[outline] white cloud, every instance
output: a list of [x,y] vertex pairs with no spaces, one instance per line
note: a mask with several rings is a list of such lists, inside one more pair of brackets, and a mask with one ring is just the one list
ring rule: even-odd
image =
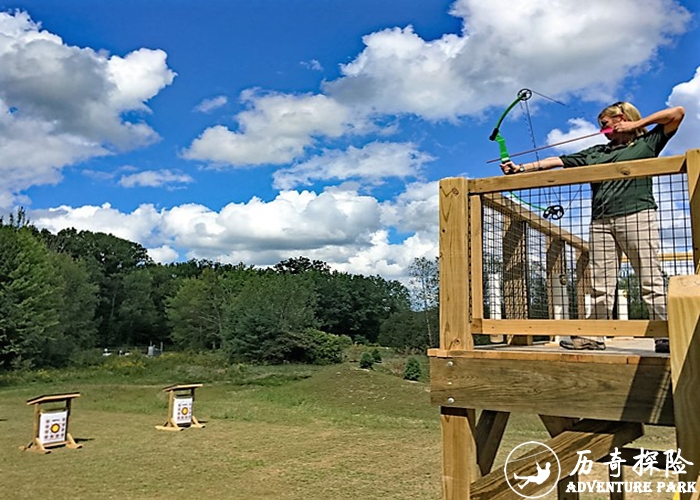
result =
[[323,71],[323,67],[321,63],[317,60],[313,59],[309,61],[303,61],[302,60],[301,65],[309,69],[316,71]]
[[424,163],[433,160],[431,156],[418,150],[414,144],[403,143],[372,142],[360,148],[350,147],[346,150],[325,150],[319,155],[289,168],[277,170],[274,174],[274,187],[281,189],[289,189],[301,185],[309,185],[315,180],[338,180],[342,181],[359,178],[372,183],[379,183],[384,179],[390,177],[402,178],[413,177],[419,174]]
[[140,49],[121,57],[65,44],[60,37],[44,30],[24,12],[0,13],[0,174],[3,178],[0,199],[11,200],[23,190],[31,186],[59,182],[63,167],[91,158],[143,146],[158,140],[158,134],[144,122],[124,119],[123,112],[147,113],[149,109],[145,103],[173,81],[175,74],[165,65],[166,54],[161,50]]
[[559,129],[555,129],[550,132],[547,137],[547,143],[550,144],[572,141],[555,147],[552,151],[557,152],[549,154],[568,154],[580,151],[597,144],[604,144],[608,142],[604,134],[599,134],[589,138],[579,140],[579,138],[599,133],[600,129],[597,125],[583,119],[575,118],[567,121],[570,127],[568,131],[564,132]]
[[109,233],[121,238],[140,243],[147,247],[158,242],[158,225],[162,216],[151,204],[142,205],[129,214],[123,213],[112,207],[108,202],[100,206],[94,206],[88,205],[80,207],[61,206],[57,208],[31,211],[30,219],[33,225],[40,228],[45,228],[54,233],[70,228],[95,232]]
[[241,166],[288,163],[301,156],[306,148],[314,144],[315,138],[320,136],[334,138],[353,131],[363,122],[355,123],[350,109],[323,95],[301,95],[267,94],[261,95],[253,91],[245,91],[240,98],[248,108],[237,115],[240,131],[233,131],[221,125],[206,129],[183,153],[185,158],[212,162],[224,165]]
[[195,111],[203,113],[209,113],[215,110],[224,106],[228,103],[228,97],[221,95],[215,97],[202,100],[195,108]]
[[133,174],[122,176],[119,181],[119,185],[126,188],[139,187],[160,187],[170,185],[180,185],[194,182],[193,178],[187,174],[175,172],[165,169],[154,171],[155,170],[144,171]]
[[577,0],[562,0],[554,4],[549,0],[532,0],[527,2],[466,0],[456,0],[451,12],[465,21],[461,35],[447,34],[436,40],[422,40],[411,27],[386,29],[363,37],[365,48],[353,61],[342,67],[343,77],[325,85],[326,93],[344,104],[358,106],[380,113],[412,113],[431,120],[452,119],[465,115],[477,115],[492,105],[501,105],[521,87],[518,82],[524,82],[546,95],[561,96],[576,94],[592,99],[609,99],[624,77],[646,68],[656,55],[659,48],[684,31],[691,16],[674,0],[630,0],[581,2]]
[[[403,278],[411,260],[415,257],[437,255],[437,213],[436,194],[426,201],[420,199],[422,193],[429,194],[437,183],[426,185],[416,183],[394,202],[381,202],[373,197],[360,194],[349,185],[316,193],[308,191],[283,191],[269,202],[254,198],[245,203],[230,203],[217,212],[198,204],[187,204],[157,211],[152,205],[142,205],[130,213],[123,213],[109,205],[75,207],[63,206],[55,209],[30,211],[29,216],[33,224],[55,233],[66,228],[108,233],[142,244],[156,262],[169,262],[182,257],[265,266],[274,264],[284,259],[301,255],[327,262],[336,269],[365,274],[380,274],[389,278]],[[417,230],[415,234],[392,240],[390,223]]]
[[163,264],[172,263],[177,261],[179,257],[179,253],[167,245],[165,245],[155,248],[151,248],[147,249],[148,254],[151,259],[155,262]]
[[700,67],[698,67],[692,79],[686,82],[681,83],[675,86],[667,102],[668,106],[683,106],[686,112],[684,120],[676,135],[669,144],[668,149],[671,154],[680,154],[690,149],[694,149],[698,147],[698,137],[700,137]]

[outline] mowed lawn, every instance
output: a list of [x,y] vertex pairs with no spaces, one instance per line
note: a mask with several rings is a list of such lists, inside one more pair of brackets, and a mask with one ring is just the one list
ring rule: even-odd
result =
[[[54,375],[50,372],[20,385],[0,387],[0,478],[4,499],[188,499],[193,498],[249,500],[441,499],[441,443],[438,409],[429,404],[428,383],[406,381],[385,369],[362,370],[354,363],[322,367],[291,366],[226,369],[215,366],[160,366],[152,373],[147,361],[134,367],[127,364],[109,372]],[[82,396],[74,401],[69,431],[84,446],[79,451],[56,447],[48,456],[19,450],[31,440],[33,408],[26,405],[26,400],[44,394],[78,391]],[[207,428],[174,432],[157,431],[154,426],[165,423],[168,401],[161,388],[172,383],[205,383],[196,393],[194,414]],[[535,416],[513,415],[497,463],[502,463],[510,449],[528,440],[546,440],[544,429]],[[671,430],[653,429],[637,446],[645,445],[662,450],[674,447]]]

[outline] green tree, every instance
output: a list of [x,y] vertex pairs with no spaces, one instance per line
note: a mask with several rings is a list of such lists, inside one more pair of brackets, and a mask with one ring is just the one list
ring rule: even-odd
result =
[[54,266],[47,249],[28,227],[0,226],[0,367],[7,369],[20,366],[29,367],[42,364],[41,355],[46,343],[55,339],[62,333],[60,327],[62,294],[63,290],[61,276]]
[[279,363],[286,361],[298,343],[294,338],[306,329],[316,327],[314,312],[316,296],[312,280],[303,275],[269,273],[261,272],[245,283],[241,291],[228,306],[226,314],[228,327],[225,331],[224,345],[232,359],[240,360]]
[[424,257],[414,259],[409,267],[410,282],[414,299],[419,306],[423,316],[427,339],[427,345],[431,347],[436,347],[438,338],[436,334],[438,327],[439,289],[439,277],[438,258],[431,259]]

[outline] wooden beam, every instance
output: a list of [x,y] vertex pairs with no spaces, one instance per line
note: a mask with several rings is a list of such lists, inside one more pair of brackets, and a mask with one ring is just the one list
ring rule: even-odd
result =
[[473,194],[499,192],[523,189],[560,186],[609,180],[625,179],[683,173],[686,167],[686,155],[674,156],[588,166],[584,168],[572,168],[551,170],[507,176],[501,176],[469,180],[468,190]]
[[479,333],[487,335],[501,334],[516,335],[534,335],[541,336],[564,335],[592,335],[596,336],[603,335],[613,337],[668,337],[668,326],[666,321],[656,320],[629,320],[625,321],[615,320],[505,320],[473,319],[471,327],[472,333]]
[[[643,429],[641,425],[627,422],[613,422],[584,420],[579,422],[571,429],[563,432],[550,440],[545,444],[552,449],[559,459],[562,478],[573,472],[578,460],[578,451],[591,450],[587,457],[593,461],[607,454],[616,447],[621,447],[643,435]],[[514,498],[518,498],[510,488],[502,470],[497,470],[474,482],[471,491],[471,500],[510,500]],[[522,476],[531,474],[537,457],[517,457],[517,464],[508,470],[509,475],[515,474]],[[552,482],[545,482],[542,486],[530,484],[523,488],[522,494],[532,498],[543,488],[552,487]]]
[[687,174],[691,223],[691,228],[693,247],[693,255],[694,267],[697,274],[700,270],[700,148],[686,152]]
[[459,407],[482,408],[496,411],[532,413],[564,417],[627,421],[663,425],[673,425],[674,421],[670,366],[667,358],[638,358],[637,364],[626,364],[627,357],[622,357],[623,363],[610,362],[614,355],[590,355],[594,361],[578,362],[576,355],[571,355],[572,361],[557,361],[537,353],[521,353],[520,359],[492,358],[483,357],[480,351],[465,352],[465,357],[430,358],[431,388],[431,402],[436,405]]
[[[700,434],[697,430],[697,420],[700,413],[700,398],[698,398],[698,388],[700,384],[700,303],[700,275],[671,277],[669,282],[668,303],[670,354],[677,442],[683,458],[694,463],[686,466],[686,473],[678,476],[678,481],[695,481],[700,471]],[[690,498],[690,494],[683,494],[681,498],[685,500]]]
[[469,317],[469,274],[468,257],[469,245],[467,236],[469,219],[467,181],[463,178],[448,178],[440,181],[439,213],[440,235],[439,241],[440,253],[439,259],[440,283],[440,346],[444,349],[468,349],[473,348]]
[[496,457],[510,414],[506,412],[502,412],[487,410],[482,410],[476,429],[476,443],[478,462],[479,468],[482,476],[490,472]]

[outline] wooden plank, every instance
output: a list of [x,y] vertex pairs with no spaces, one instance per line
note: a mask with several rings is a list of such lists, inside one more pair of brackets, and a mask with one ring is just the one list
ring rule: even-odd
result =
[[483,318],[483,248],[482,205],[480,196],[469,196],[470,204],[469,208],[470,216],[470,225],[469,236],[470,252],[469,271],[471,279],[471,299],[472,317],[477,318]]
[[696,273],[700,271],[700,149],[695,149],[686,153],[688,175],[687,175],[689,198],[689,202],[691,221],[691,230],[693,246],[693,260]]
[[[571,429],[563,432],[550,440],[545,444],[551,448],[559,459],[562,478],[575,469],[578,459],[578,451],[589,450],[588,459],[595,460],[605,455],[616,447],[621,447],[643,435],[642,425],[625,422],[613,422],[582,420]],[[497,470],[473,483],[471,493],[471,500],[510,500],[520,497],[511,490],[507,482],[506,477],[502,470]],[[514,473],[520,476],[532,474],[537,456],[530,457],[516,457],[517,464],[508,470],[511,477]],[[531,483],[524,487],[520,493],[529,498],[536,498],[538,493],[552,487],[552,482],[546,482],[540,486]]]
[[443,474],[442,478],[443,494],[443,500],[470,500],[470,485],[476,477],[475,473],[476,457],[476,446],[474,438],[474,411],[461,408],[454,408],[442,407],[441,412],[441,423],[443,450]]
[[[698,398],[698,387],[700,387],[700,370],[697,365],[700,361],[700,275],[678,276],[670,278],[668,298],[669,334],[671,351],[670,355],[677,440],[682,457],[694,464],[686,466],[686,473],[678,476],[678,481],[695,481],[700,471],[700,435],[697,431],[697,419],[700,414],[700,398]],[[681,497],[684,499],[691,498],[688,494]]]
[[668,337],[668,326],[667,321],[657,320],[581,320],[507,320],[473,319],[471,327],[472,333],[491,335],[497,334],[550,336],[555,335],[588,335],[618,337]]
[[497,454],[510,414],[506,412],[500,412],[488,410],[482,410],[476,429],[476,437],[475,437],[479,469],[482,476],[488,474],[491,470]]
[[80,392],[73,392],[75,393],[56,394],[39,396],[26,401],[27,405],[41,404],[55,402],[65,401],[70,400],[74,398],[80,397]]
[[440,237],[439,241],[440,251],[439,261],[440,281],[440,346],[444,349],[469,349],[473,347],[469,317],[469,282],[470,278],[468,264],[468,200],[467,181],[463,178],[448,178],[440,181],[439,212]]
[[669,363],[669,359],[667,355],[650,352],[643,355],[632,353],[615,353],[607,351],[572,351],[556,348],[552,350],[541,350],[533,351],[531,347],[479,346],[473,350],[464,351],[432,349],[428,349],[428,356],[449,362],[454,358],[508,360],[543,361],[554,362],[622,364],[626,365],[655,364],[663,366]]
[[[512,360],[469,357],[453,357],[448,359],[430,358],[431,388],[431,402],[436,405],[458,407],[482,408],[497,411],[531,413],[565,417],[638,422],[662,425],[673,425],[674,419],[670,380],[671,376],[668,358],[649,359],[643,358],[636,364],[593,362],[588,363],[522,359]],[[658,359],[665,361],[662,365]]]
[[686,167],[686,155],[674,156],[588,166],[576,168],[560,169],[506,176],[501,176],[469,180],[468,190],[473,194],[498,192],[541,187],[552,187],[608,180],[625,179],[683,173]]

